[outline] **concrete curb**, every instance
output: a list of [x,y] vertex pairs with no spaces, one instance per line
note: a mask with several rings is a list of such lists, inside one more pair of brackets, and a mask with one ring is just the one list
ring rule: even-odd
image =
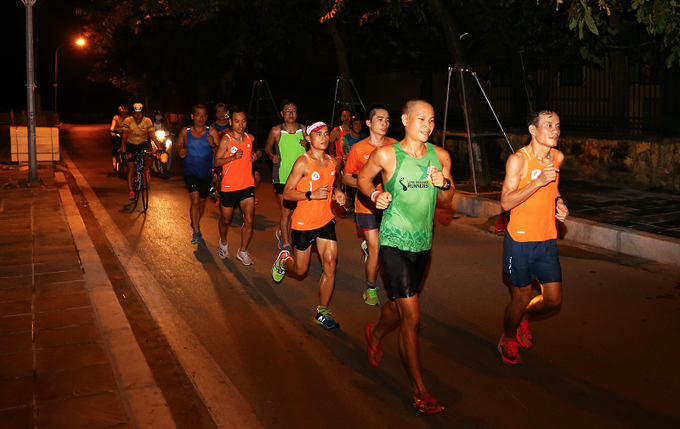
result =
[[[680,240],[672,238],[616,226],[604,224],[584,219],[570,217],[565,221],[566,231],[564,239],[601,248],[612,251],[653,261],[680,267]],[[454,197],[452,204],[454,211],[474,217],[487,218],[499,215],[502,211],[500,201],[477,196],[473,194],[457,193]]]
[[62,172],[54,172],[56,181],[61,184],[59,192],[85,275],[93,304],[116,378],[120,390],[125,397],[126,406],[136,427],[141,429],[172,428],[176,427],[166,401],[156,383],[146,360],[138,344],[91,239]]

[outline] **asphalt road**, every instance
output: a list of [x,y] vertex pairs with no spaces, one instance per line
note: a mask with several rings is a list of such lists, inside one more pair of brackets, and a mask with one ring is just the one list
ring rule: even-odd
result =
[[[523,366],[503,364],[495,348],[502,330],[502,315],[509,296],[501,275],[502,238],[488,233],[484,220],[459,217],[445,209],[438,209],[431,263],[421,299],[422,317],[420,333],[424,379],[431,393],[448,409],[443,414],[425,418],[413,411],[407,376],[398,357],[395,333],[384,342],[385,358],[378,369],[367,364],[364,326],[378,319],[379,309],[363,304],[363,259],[354,221],[339,214],[337,227],[339,254],[336,289],[330,308],[341,327],[329,332],[313,323],[320,266],[313,256],[309,273],[304,279],[287,278],[277,286],[269,274],[278,251],[274,237],[278,218],[272,187],[265,178],[258,192],[253,240],[249,250],[256,265],[245,268],[234,256],[239,244],[238,214],[228,236],[232,260],[222,261],[218,255],[217,210],[209,199],[202,225],[205,244],[191,245],[188,197],[177,161],[168,180],[152,179],[148,213],[133,210],[127,199],[126,183],[110,174],[110,145],[105,125],[63,126],[60,142],[121,232],[163,290],[172,305],[249,406],[263,428],[680,428],[680,374],[677,357],[680,353],[680,269],[561,241],[560,248],[564,279],[563,309],[555,316],[532,324],[535,347],[522,352]],[[225,405],[233,400],[224,396]]]

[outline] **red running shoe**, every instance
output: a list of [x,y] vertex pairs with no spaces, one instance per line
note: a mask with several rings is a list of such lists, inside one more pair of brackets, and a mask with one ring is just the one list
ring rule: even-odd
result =
[[530,349],[533,345],[532,336],[530,330],[530,323],[527,321],[521,321],[521,322],[517,330],[516,338],[519,345],[526,349]]
[[510,364],[521,364],[522,362],[521,358],[518,351],[518,342],[514,339],[509,341],[503,339],[503,335],[500,340],[497,348],[501,355],[503,361]]

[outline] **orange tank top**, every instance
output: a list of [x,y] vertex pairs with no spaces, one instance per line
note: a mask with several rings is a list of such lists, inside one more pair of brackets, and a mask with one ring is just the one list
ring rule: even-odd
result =
[[334,218],[331,208],[331,202],[332,192],[335,180],[335,166],[328,154],[324,154],[328,161],[327,167],[323,169],[319,168],[309,156],[305,153],[300,157],[305,157],[308,163],[308,174],[297,183],[296,190],[302,192],[315,191],[325,185],[327,185],[329,191],[325,200],[304,200],[298,201],[297,206],[292,215],[291,222],[291,228],[297,230],[306,231],[321,228]]
[[[559,177],[559,173],[556,180],[540,188],[524,202],[511,209],[510,219],[507,229],[514,241],[523,242],[531,242],[544,241],[557,238],[555,219],[555,199],[557,195]],[[528,166],[526,176],[521,179],[517,189],[521,189],[537,178],[541,173],[544,167],[534,158],[529,154],[525,147],[521,149],[527,159]],[[555,149],[551,149],[555,168],[559,168]]]
[[248,134],[246,134],[246,139],[241,145],[227,133],[226,135],[229,139],[229,147],[224,156],[226,158],[235,154],[240,148],[243,152],[242,157],[234,160],[228,163],[223,166],[223,175],[221,185],[221,191],[236,191],[245,189],[254,186],[254,178],[252,172],[251,153],[252,155],[252,143]]

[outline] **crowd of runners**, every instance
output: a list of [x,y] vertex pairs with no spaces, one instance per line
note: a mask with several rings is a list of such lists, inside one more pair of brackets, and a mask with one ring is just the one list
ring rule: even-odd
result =
[[[379,306],[376,281],[382,263],[388,302],[382,306],[378,320],[365,326],[368,364],[378,366],[382,359],[382,339],[396,329],[399,336],[399,354],[410,378],[415,409],[425,416],[445,411],[428,391],[423,381],[419,341],[420,309],[419,299],[432,244],[434,211],[437,203],[450,204],[455,191],[450,171],[451,161],[448,151],[428,142],[434,127],[434,108],[425,100],[411,100],[404,105],[400,117],[406,136],[400,141],[387,137],[391,114],[385,106],[372,106],[363,121],[345,109],[341,115],[342,124],[333,129],[322,121],[306,126],[297,122],[297,103],[285,99],[281,104],[282,123],[271,128],[264,148],[273,165],[272,177],[280,216],[275,236],[279,251],[270,271],[274,282],[281,282],[287,274],[304,275],[309,269],[312,246],[316,245],[323,267],[318,286],[319,300],[314,321],[328,330],[339,326],[329,308],[334,289],[338,251],[332,202],[352,206],[358,230],[362,232],[366,282],[363,298],[367,305]],[[565,156],[556,148],[560,132],[559,116],[552,110],[537,110],[528,117],[529,144],[508,158],[501,196],[502,208],[511,211],[503,248],[503,268],[511,286],[511,300],[505,311],[503,332],[497,347],[503,362],[521,364],[519,349],[534,346],[529,322],[540,315],[546,315],[561,305],[561,272],[556,243],[556,221],[564,221],[569,212],[558,190],[559,168]],[[203,241],[200,224],[212,183],[214,169],[222,170],[217,191],[221,217],[219,223],[219,257],[230,259],[228,233],[234,208],[239,207],[243,220],[236,257],[245,267],[255,264],[247,249],[252,237],[256,187],[260,177],[253,164],[261,154],[254,149],[254,136],[246,132],[247,114],[241,107],[216,106],[217,122],[207,126],[207,109],[201,104],[192,107],[192,126],[181,130],[175,146],[183,160],[184,179],[189,192],[193,244]],[[140,115],[141,105],[135,105],[135,116],[122,119],[123,150],[145,135],[152,124]],[[534,297],[532,284],[535,278],[540,284],[541,291]],[[364,123],[369,131],[368,137],[361,133]]]

